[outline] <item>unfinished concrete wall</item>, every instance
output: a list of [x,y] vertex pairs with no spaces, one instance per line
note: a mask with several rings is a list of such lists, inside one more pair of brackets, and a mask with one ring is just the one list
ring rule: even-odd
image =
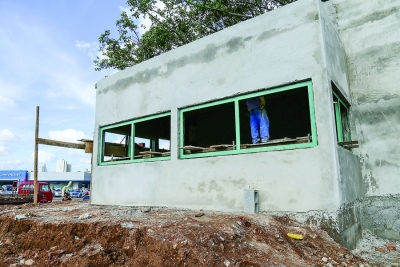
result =
[[[400,80],[400,10],[399,1],[373,1],[367,2],[359,0],[332,0],[325,5],[330,6],[332,16],[339,30],[340,37],[344,45],[347,57],[347,63],[351,101],[351,123],[352,139],[360,141],[360,148],[353,150],[361,159],[362,180],[363,184],[362,192],[366,192],[365,196],[371,196],[343,207],[342,212],[348,223],[351,219],[355,217],[353,226],[359,228],[358,224],[362,223],[362,227],[382,237],[392,239],[398,239],[398,222],[395,218],[398,214],[400,207],[397,197],[392,197],[393,194],[399,194],[400,179],[398,179],[400,172],[400,148],[399,144],[400,136],[400,91],[398,87]],[[341,191],[347,196],[346,190],[350,195],[361,196],[356,192],[351,192],[345,189]],[[353,229],[348,228],[350,236]],[[355,218],[361,215],[361,220]]]
[[[196,41],[120,72],[98,82],[96,112],[95,136],[99,135],[99,127],[105,125],[165,111],[171,111],[171,160],[103,166],[98,166],[98,158],[94,156],[92,189],[92,204],[153,205],[228,210],[243,210],[243,191],[248,188],[259,190],[260,211],[301,211],[316,210],[335,211],[340,205],[338,177],[337,160],[331,99],[330,82],[327,76],[318,10],[318,1],[302,0]],[[317,127],[318,145],[313,148],[190,159],[178,159],[178,112],[179,108],[265,88],[270,88],[305,79],[312,79],[314,94],[315,115]],[[337,74],[338,80],[343,80],[343,69],[331,70]],[[94,155],[98,155],[98,139],[94,141]],[[110,190],[118,187],[118,194],[109,194]]]
[[[338,173],[338,180],[340,195],[340,207],[335,217],[337,221],[331,224],[330,228],[337,229],[338,234],[334,234],[327,226],[324,226],[324,222],[329,222],[329,220],[324,219],[317,224],[328,230],[336,240],[351,249],[355,248],[362,235],[362,212],[361,205],[357,205],[354,201],[366,195],[366,191],[362,179],[360,161],[359,157],[337,145],[336,136],[332,140],[332,145],[336,147],[336,155],[337,159],[335,167]],[[326,68],[328,80],[333,82],[339,91],[338,93],[349,103],[351,103],[347,72],[346,57],[345,48],[341,40],[337,29],[335,17],[332,16],[332,7],[330,3],[323,3],[319,0],[319,7],[321,20],[322,36],[323,39],[326,64]],[[334,121],[334,112],[332,103],[332,115],[328,118]],[[330,88],[331,93],[334,88]]]
[[352,138],[360,142],[360,147],[354,151],[361,157],[363,180],[369,196],[393,194],[398,194],[400,186],[400,148],[399,144],[400,136],[400,92],[399,88],[400,80],[400,7],[398,0],[386,1],[337,0],[333,0],[341,39],[345,45],[347,57],[349,80],[352,103]]

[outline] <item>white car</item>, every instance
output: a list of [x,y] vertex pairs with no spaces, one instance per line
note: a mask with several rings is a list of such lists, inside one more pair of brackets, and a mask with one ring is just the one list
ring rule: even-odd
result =
[[62,190],[59,188],[55,188],[52,193],[53,193],[53,196],[56,197],[61,197],[62,195]]
[[13,191],[13,189],[12,185],[2,185],[0,189],[0,195],[13,195],[18,193],[15,191]]

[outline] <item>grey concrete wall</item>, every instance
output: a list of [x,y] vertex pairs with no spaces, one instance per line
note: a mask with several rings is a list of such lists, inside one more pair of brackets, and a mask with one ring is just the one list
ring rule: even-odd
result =
[[338,147],[338,154],[340,169],[340,175],[339,180],[341,196],[341,204],[349,203],[365,196],[366,194],[366,188],[363,182],[361,172],[361,167],[359,158],[351,152],[343,148]]
[[359,241],[362,237],[362,205],[357,201],[366,195],[366,188],[363,182],[361,172],[361,167],[359,158],[351,152],[341,147],[337,148],[340,170],[339,180],[341,199],[341,206],[338,212],[338,228],[341,235],[339,242],[346,246],[348,249],[354,249]]
[[[179,48],[120,72],[98,82],[97,91],[95,137],[99,135],[100,126],[164,111],[171,111],[171,161],[165,161],[99,166],[94,156],[92,190],[92,204],[154,205],[225,210],[243,210],[243,189],[257,189],[260,194],[260,211],[299,211],[318,210],[335,211],[339,206],[340,200],[337,169],[331,167],[337,165],[336,149],[333,145],[334,131],[332,116],[330,85],[327,78],[317,0],[302,0]],[[313,82],[318,141],[318,146],[313,148],[191,159],[178,159],[178,108],[264,88],[268,88],[310,78]],[[94,141],[94,155],[98,153],[98,140]],[[109,190],[118,187],[118,194],[108,194]],[[340,77],[344,71],[335,70]]]
[[400,195],[399,194],[395,195],[382,197],[375,197],[377,196],[366,198],[363,202],[363,228],[376,235],[387,239],[400,241]]
[[329,80],[334,82],[337,87],[349,103],[350,101],[350,95],[348,81],[345,49],[333,20],[333,19],[329,11],[328,6],[320,1],[318,1],[319,5],[319,14],[321,23],[323,43],[324,43],[324,54],[326,63],[326,67],[327,75]]
[[373,1],[351,0],[333,0],[333,6],[336,11],[335,15],[341,38],[346,50],[350,91],[352,100],[351,121],[352,139],[360,141],[360,148],[354,150],[361,158],[363,183],[367,187],[367,196],[375,196],[399,193],[400,183],[399,177],[400,173],[400,92],[399,87],[400,79],[400,4],[398,0],[385,1],[381,0]]

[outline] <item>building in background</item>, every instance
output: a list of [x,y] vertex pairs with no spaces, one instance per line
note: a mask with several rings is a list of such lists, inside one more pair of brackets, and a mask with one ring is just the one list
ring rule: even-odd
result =
[[[38,181],[42,181],[49,182],[51,188],[61,188],[66,185],[71,181],[72,183],[70,188],[90,188],[91,174],[89,171],[85,170],[84,172],[48,172],[46,171],[38,172]],[[0,186],[8,184],[12,185],[15,180],[19,183],[25,181],[34,181],[34,173],[26,170],[0,170]]]
[[46,164],[42,165],[38,167],[38,172],[47,172],[47,168]]
[[56,172],[71,172],[72,167],[71,164],[67,164],[69,163],[65,160],[63,159],[61,159],[57,161],[56,166]]
[[[38,172],[38,181],[43,182],[49,182],[51,189],[56,188],[61,188],[67,185],[71,180],[72,182],[70,188],[76,189],[77,188],[90,188],[91,173],[87,171],[82,172]],[[34,173],[29,171],[27,180],[32,181],[34,180]]]
[[18,181],[18,183],[23,181],[27,181],[29,174],[27,170],[0,170],[0,185],[10,184],[11,185],[14,181]]

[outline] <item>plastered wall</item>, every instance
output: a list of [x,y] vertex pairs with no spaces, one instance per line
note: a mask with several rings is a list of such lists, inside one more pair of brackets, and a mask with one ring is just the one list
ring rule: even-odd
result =
[[[302,0],[201,39],[115,74],[98,82],[97,90],[92,193],[92,204],[151,205],[226,210],[243,210],[243,192],[246,188],[259,190],[260,211],[302,211],[317,210],[334,211],[341,205],[338,180],[339,171],[336,151],[331,96],[319,11],[318,1]],[[278,86],[310,78],[313,84],[318,143],[314,148],[190,159],[178,159],[179,119],[178,112],[179,108],[256,90]],[[105,125],[157,113],[171,110],[171,160],[165,161],[99,166],[97,160],[99,127]],[[328,72],[340,81],[345,80],[341,64]],[[335,53],[328,55],[340,61]],[[112,193],[116,187],[119,194]]]
[[399,194],[400,180],[400,126],[400,2],[396,0],[386,1],[332,0],[333,17],[336,22],[341,39],[344,44],[347,59],[348,77],[351,97],[352,101],[351,118],[352,139],[360,141],[360,148],[353,151],[360,156],[363,183],[367,189],[367,196],[373,196]]

